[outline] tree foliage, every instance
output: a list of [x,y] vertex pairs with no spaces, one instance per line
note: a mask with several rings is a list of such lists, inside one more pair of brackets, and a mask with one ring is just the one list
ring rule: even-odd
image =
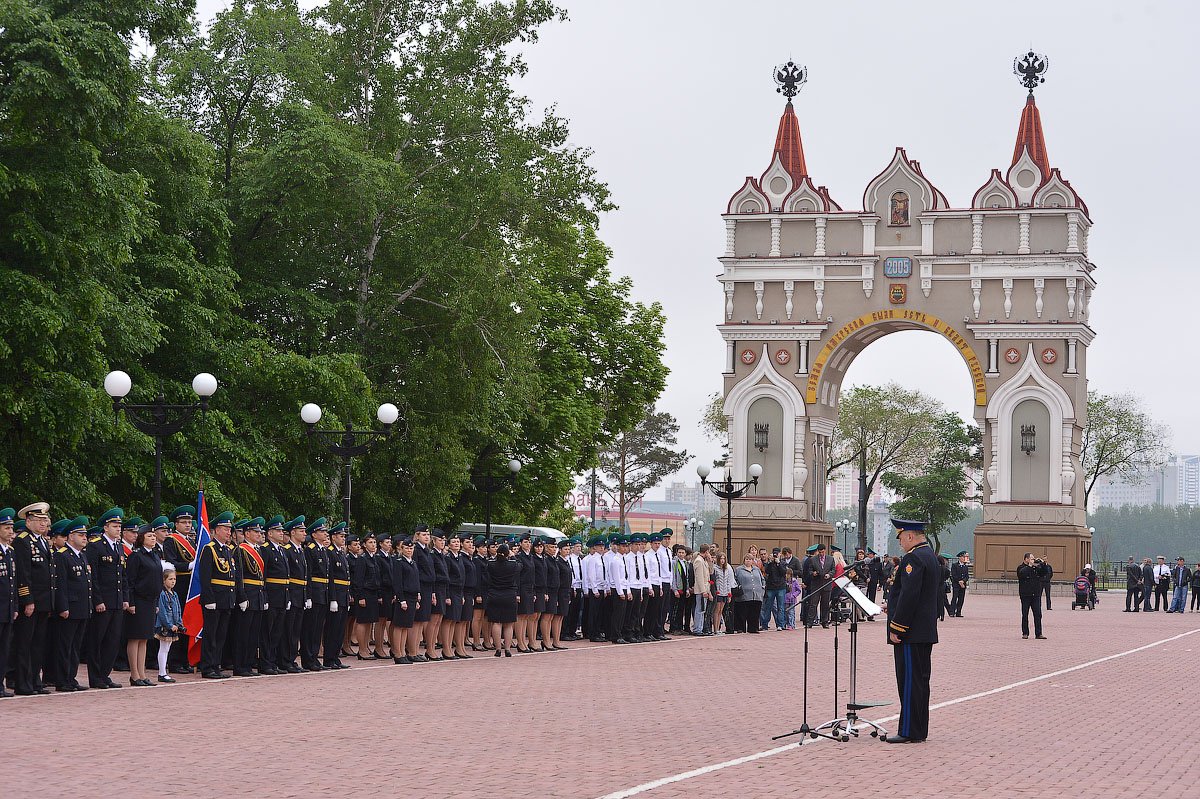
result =
[[[304,440],[299,405],[313,400],[327,409],[323,425],[370,425],[378,402],[396,402],[403,414],[396,434],[355,465],[355,517],[376,529],[480,517],[483,500],[469,478],[518,456],[525,465],[511,492],[496,495],[496,518],[533,519],[558,506],[574,475],[591,464],[606,441],[635,425],[664,388],[662,308],[633,301],[631,282],[611,276],[608,251],[597,235],[598,214],[613,207],[584,150],[569,143],[568,123],[552,113],[537,115],[512,85],[527,70],[521,54],[561,12],[545,0],[514,3],[335,0],[303,13],[294,0],[237,1],[202,32],[190,23],[184,0],[119,0],[104,5],[13,0],[0,10],[0,286],[14,301],[0,322],[0,402],[13,411],[1,420],[0,491],[86,512],[113,501],[143,511],[149,492],[152,442],[114,417],[100,385],[105,371],[121,367],[134,377],[134,399],[188,400],[192,374],[211,370],[222,383],[209,414],[166,443],[166,502],[190,497],[202,476],[216,505],[240,511],[328,514],[339,491],[339,463]],[[135,35],[156,45],[149,61],[130,55]]]
[[626,514],[650,489],[656,486],[667,476],[681,469],[688,462],[687,451],[676,451],[671,447],[676,444],[679,427],[672,415],[649,407],[637,425],[630,430],[617,435],[609,446],[600,453],[599,461],[602,478],[599,486],[618,508],[620,529],[624,531]]
[[1138,396],[1129,393],[1109,395],[1088,390],[1088,419],[1084,429],[1080,455],[1083,470],[1084,504],[1086,508],[1092,490],[1101,477],[1109,477],[1136,480],[1163,466],[1169,454],[1170,431],[1166,426],[1154,421]]

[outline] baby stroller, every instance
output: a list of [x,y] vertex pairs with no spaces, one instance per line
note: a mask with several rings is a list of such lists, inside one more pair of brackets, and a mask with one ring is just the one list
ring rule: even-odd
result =
[[1087,576],[1081,574],[1075,580],[1073,585],[1075,598],[1070,608],[1073,610],[1077,607],[1093,610],[1095,605],[1091,582]]

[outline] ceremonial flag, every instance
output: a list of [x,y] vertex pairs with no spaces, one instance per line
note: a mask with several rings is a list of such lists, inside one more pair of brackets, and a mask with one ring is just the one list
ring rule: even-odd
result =
[[196,542],[197,557],[192,569],[189,587],[183,613],[183,622],[190,635],[189,639],[188,658],[190,664],[194,666],[198,664],[201,656],[201,641],[203,634],[203,615],[200,599],[200,585],[199,556],[210,541],[207,513],[203,489],[201,484],[197,502],[197,522],[199,526]]

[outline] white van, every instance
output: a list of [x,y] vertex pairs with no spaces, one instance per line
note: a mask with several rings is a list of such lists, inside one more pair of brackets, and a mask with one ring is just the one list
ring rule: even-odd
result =
[[[503,536],[515,535],[519,538],[527,533],[533,536],[548,536],[557,540],[566,538],[565,534],[556,528],[519,525],[491,524],[491,535],[493,539]],[[459,525],[457,532],[469,532],[475,534],[486,534],[487,525],[479,523],[464,523]]]

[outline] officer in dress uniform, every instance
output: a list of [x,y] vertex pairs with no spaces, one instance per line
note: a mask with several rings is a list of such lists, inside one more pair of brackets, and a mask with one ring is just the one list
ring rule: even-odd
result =
[[[51,529],[48,502],[35,502],[20,509],[17,515],[25,524],[26,529],[18,532],[13,543],[19,613],[14,624],[12,653],[15,664],[14,686],[16,695],[48,694],[42,675],[47,647],[49,621],[53,610],[54,562],[51,544],[45,534]],[[68,522],[64,520],[59,528],[64,530]]]
[[651,596],[643,627],[643,637],[649,640],[665,640],[664,627],[664,605],[671,594],[671,569],[668,550],[662,546],[663,537],[661,532],[648,535],[649,549],[645,554],[651,577]]
[[[7,674],[11,641],[15,621],[19,614],[19,609],[15,568],[15,555],[12,546],[14,534],[15,509],[10,507],[0,509],[0,681]],[[13,696],[0,684],[0,699]]]
[[287,542],[283,515],[276,515],[266,525],[267,542],[258,548],[263,560],[264,592],[263,616],[258,665],[259,673],[273,675],[283,673],[283,663],[280,659],[287,608],[289,602],[290,574],[289,561],[284,547]]
[[328,564],[329,590],[328,595],[329,603],[323,631],[323,664],[326,669],[343,669],[350,668],[347,664],[343,664],[340,658],[349,607],[350,569],[346,543],[348,528],[347,523],[343,520],[329,529],[330,542],[326,549]]
[[606,611],[607,607],[607,591],[605,565],[603,560],[604,536],[595,534],[588,541],[589,553],[582,561],[583,568],[584,612],[586,620],[584,624],[583,634],[592,642],[600,642],[604,640],[607,627]]
[[283,525],[289,537],[289,543],[284,546],[289,568],[288,608],[285,614],[284,628],[281,649],[277,666],[288,673],[300,673],[304,670],[295,663],[299,650],[304,611],[310,607],[310,601],[308,597],[308,573],[307,562],[303,552],[303,545],[307,532],[305,516],[300,515]]
[[230,616],[238,602],[238,584],[232,549],[229,545],[233,527],[233,513],[226,511],[217,516],[212,525],[212,539],[198,555],[196,568],[199,574],[200,592],[200,601],[203,613],[203,632],[201,642],[202,651],[199,667],[202,677],[210,679],[223,679],[230,676],[221,671],[221,661],[228,630]]
[[[133,550],[139,528],[146,523],[139,516],[127,516],[122,519],[121,542],[125,556],[127,560]],[[127,618],[122,621],[120,639],[117,649],[116,658],[113,670],[121,672],[128,671],[127,651],[129,623]]]
[[[54,609],[52,600],[50,614],[46,630],[42,655],[42,673],[41,686],[58,685],[55,673],[57,666],[57,648],[56,633],[58,617]],[[49,540],[51,556],[50,562],[54,591],[57,591],[57,573],[54,553],[66,546],[68,528],[74,521],[74,517],[62,519],[52,525],[49,534]]]
[[939,604],[943,601],[941,567],[933,550],[925,537],[925,522],[892,519],[900,545],[906,552],[897,569],[887,602],[888,642],[893,645],[896,677],[901,708],[897,734],[884,739],[889,743],[917,743],[925,741],[928,735],[928,725],[932,646],[938,642],[937,623]]
[[307,671],[324,671],[319,659],[326,621],[330,607],[329,584],[330,575],[328,523],[326,517],[319,517],[308,529],[311,539],[304,547],[309,586],[308,601],[303,618],[301,636],[301,667]]
[[962,618],[962,607],[965,600],[965,596],[969,582],[969,554],[965,549],[956,554],[958,559],[951,567],[952,598],[949,616]]
[[67,526],[67,543],[54,553],[57,582],[54,594],[56,662],[55,668],[56,690],[60,692],[74,692],[88,689],[77,682],[81,650],[88,620],[92,612],[93,596],[90,567],[84,551],[87,546],[88,518],[80,515]]
[[253,676],[253,670],[260,662],[258,657],[259,645],[262,635],[262,620],[267,602],[265,589],[263,556],[260,550],[264,540],[265,520],[261,516],[247,521],[242,527],[243,540],[235,550],[235,557],[241,577],[242,597],[246,604],[245,608],[233,613],[238,622],[233,626],[234,644],[233,652],[234,676],[243,677]]
[[[183,505],[174,509],[169,515],[173,526],[162,543],[162,559],[173,564],[176,569],[177,578],[175,589],[181,608],[185,607],[196,556],[193,523],[196,511],[195,506]],[[181,636],[169,651],[170,673],[193,673],[193,669],[188,661],[188,636]]]
[[122,687],[111,679],[122,631],[124,616],[129,606],[128,586],[125,577],[125,550],[120,536],[123,525],[124,512],[120,507],[114,507],[105,512],[99,520],[102,534],[90,540],[85,552],[91,570],[94,602],[90,619],[90,647],[88,657],[88,679],[90,688],[104,689]]

